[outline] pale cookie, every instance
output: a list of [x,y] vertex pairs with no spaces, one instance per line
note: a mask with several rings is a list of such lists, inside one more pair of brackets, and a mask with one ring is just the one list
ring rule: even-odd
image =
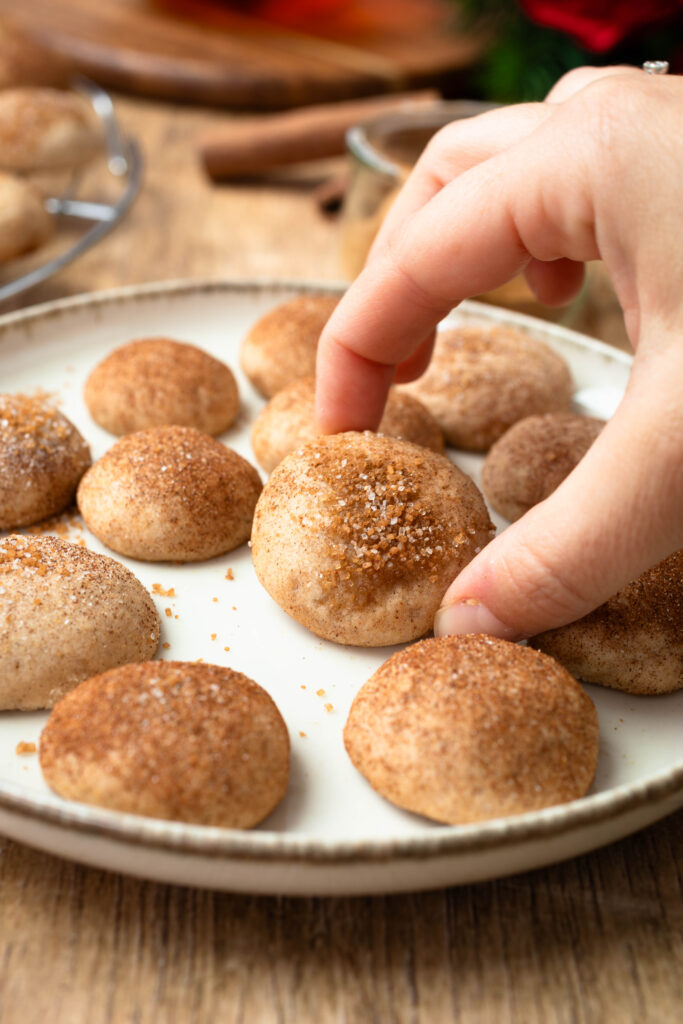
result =
[[[289,384],[274,396],[258,416],[253,426],[251,440],[256,459],[265,471],[270,473],[287,454],[318,436],[315,421],[314,401],[315,397],[315,377],[307,377]],[[391,388],[378,433],[406,440],[441,453],[445,450],[443,435],[436,421],[418,400]]]
[[572,380],[565,360],[544,343],[508,326],[461,326],[439,332],[431,362],[426,372],[416,381],[402,387],[423,402],[440,425],[449,443],[457,447],[477,451],[486,451],[514,423],[530,414],[569,410],[572,396]]
[[584,456],[604,426],[604,421],[570,413],[548,413],[526,417],[513,425],[492,447],[484,461],[482,469],[482,489],[491,506],[500,514],[510,521],[518,519],[533,506],[548,497],[570,473]]
[[54,227],[53,219],[44,207],[42,198],[37,188],[31,183],[0,172],[0,263],[8,262],[33,250],[44,244],[52,235]]
[[312,294],[299,296],[279,305],[260,318],[253,326],[243,341],[240,356],[240,364],[243,371],[260,394],[269,399],[292,381],[314,374],[318,341],[322,330],[339,300],[339,296],[317,295]]
[[93,419],[103,428],[118,436],[151,427],[170,425],[190,426],[212,435],[220,434],[231,426],[240,411],[237,385],[231,370],[223,363],[193,345],[161,337],[132,341],[116,349],[95,367],[85,384],[84,397]]
[[252,554],[257,577],[271,596],[291,616],[318,636],[344,644],[383,646],[409,641],[428,632],[447,586],[490,538],[492,529],[482,496],[471,479],[443,456],[413,444],[367,432],[324,436],[285,457],[272,475],[257,505],[252,536]]
[[102,145],[101,133],[92,108],[86,100],[75,93],[48,88],[17,87],[0,90],[0,168],[22,172],[75,168],[90,160]]
[[256,469],[238,454],[207,435],[189,427],[167,426],[142,431],[124,436],[85,474],[77,491],[77,503],[86,525],[104,544],[121,554],[145,561],[201,561],[234,549],[249,538],[254,510],[262,485]]
[[664,694],[683,688],[683,550],[676,552],[641,576],[588,615],[570,624],[540,634],[528,642],[561,663],[574,675],[585,681],[634,694]]
[[0,710],[13,709],[30,710],[49,707],[85,678],[116,666],[153,657],[157,650],[160,633],[159,617],[151,597],[133,574],[120,563],[76,545],[48,536],[10,535],[0,539]]
[[46,783],[62,797],[133,814],[225,828],[251,828],[264,819],[285,796],[289,775],[289,736],[282,716],[264,688],[230,668],[207,664],[159,661],[126,666],[85,681],[55,707],[40,737],[40,763]]
[[345,748],[355,766],[381,795],[400,807],[446,824],[466,824],[533,811],[583,797],[594,779],[598,755],[598,721],[595,706],[576,681],[552,659],[506,641],[480,634],[425,640],[393,655],[363,686],[353,702],[344,731]]
[[19,394],[0,394],[0,529],[11,529],[32,524],[61,512],[74,501],[77,484],[92,461],[89,447],[74,425],[44,398]]

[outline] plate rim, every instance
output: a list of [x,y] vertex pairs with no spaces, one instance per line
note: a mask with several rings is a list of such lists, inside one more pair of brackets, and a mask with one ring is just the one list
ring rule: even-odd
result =
[[[13,814],[104,839],[173,852],[259,861],[335,863],[347,864],[400,858],[418,860],[498,849],[537,839],[545,839],[618,818],[647,804],[658,803],[683,792],[683,761],[644,778],[567,803],[523,814],[470,825],[442,826],[424,834],[386,839],[326,839],[266,831],[245,831],[188,824],[122,813],[76,802],[63,803],[53,794],[31,796],[19,785],[0,781],[0,808]],[[65,297],[0,315],[0,346],[11,331],[79,310],[149,299],[218,293],[315,291],[341,294],[349,284],[345,282],[257,277],[244,278],[203,277],[136,284]],[[562,338],[627,367],[633,363],[629,354],[572,329],[519,312],[469,300],[457,307],[466,313]]]

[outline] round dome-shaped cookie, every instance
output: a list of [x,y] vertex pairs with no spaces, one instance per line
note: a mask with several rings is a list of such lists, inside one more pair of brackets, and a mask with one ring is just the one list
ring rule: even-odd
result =
[[86,680],[55,707],[40,737],[40,764],[46,783],[62,797],[130,813],[211,826],[248,829],[263,820],[286,794],[289,772],[289,737],[283,718],[267,692],[256,683],[230,668],[207,664],[159,661],[126,666]]
[[0,90],[0,167],[21,172],[70,168],[81,165],[91,158],[101,146],[101,134],[92,108],[82,97],[74,93],[50,88],[18,87]]
[[[287,454],[319,436],[315,423],[315,377],[307,377],[292,382],[275,395],[257,417],[252,429],[251,440],[256,459],[266,472],[272,472]],[[444,451],[443,435],[436,421],[419,401],[392,388],[389,393],[383,417],[377,433],[410,441],[440,453]]]
[[33,250],[44,244],[52,235],[54,227],[53,218],[44,207],[42,198],[37,188],[30,182],[0,172],[0,263],[7,262]]
[[260,394],[268,399],[294,380],[314,374],[318,341],[322,330],[339,300],[338,296],[309,294],[298,296],[279,305],[262,316],[252,327],[243,342],[240,355],[240,364],[243,371]]
[[656,565],[585,617],[566,625],[540,634],[529,641],[532,646],[550,655],[583,681],[635,694],[663,694],[683,689],[683,549]]
[[32,524],[61,512],[72,503],[79,481],[91,462],[89,447],[74,425],[43,398],[21,394],[0,394],[0,529],[11,529]]
[[560,665],[532,650],[482,634],[426,639],[391,656],[360,690],[353,702],[344,731],[344,743],[354,765],[381,795],[402,808],[448,824],[464,824],[533,811],[584,796],[594,777],[598,755],[598,721],[595,706],[579,685]]
[[190,426],[214,436],[231,427],[239,412],[239,396],[236,382],[231,370],[224,364],[196,346],[162,337],[132,341],[116,349],[95,367],[86,382],[84,392],[85,401],[94,420],[111,433],[121,435],[156,426],[175,425]]
[[584,456],[604,426],[604,421],[574,414],[557,412],[526,417],[515,424],[492,446],[484,461],[482,469],[482,489],[491,506],[509,521],[517,520],[533,506],[547,498],[569,474]]
[[13,709],[30,710],[49,707],[84,679],[115,666],[151,658],[156,653],[160,635],[159,617],[151,597],[133,574],[115,560],[50,536],[11,535],[0,538],[0,710]]
[[449,443],[457,447],[477,451],[486,451],[514,423],[531,414],[569,410],[572,396],[572,381],[566,361],[547,345],[515,329],[500,325],[490,326],[460,326],[439,332],[430,365],[421,378],[402,387],[426,405],[441,427]]
[[77,490],[77,503],[86,525],[104,544],[121,554],[145,561],[201,561],[234,549],[249,538],[254,510],[262,485],[256,469],[239,455],[207,435],[189,427],[165,426],[123,436],[84,476]]
[[492,529],[483,499],[473,482],[445,457],[408,442],[366,432],[323,436],[287,456],[274,471],[257,504],[252,535],[252,556],[258,579],[281,608],[316,635],[342,644],[384,646],[412,640],[428,632],[447,586],[490,538]]

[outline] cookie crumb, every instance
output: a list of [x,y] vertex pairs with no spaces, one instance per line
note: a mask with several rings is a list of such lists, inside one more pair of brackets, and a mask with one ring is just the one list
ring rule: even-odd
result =
[[303,731],[300,730],[299,732],[299,736],[303,738],[307,738],[307,734]]
[[15,748],[15,753],[18,755],[28,755],[35,754],[37,750],[36,743],[32,742],[20,741]]
[[170,607],[166,607],[165,610],[165,614],[168,618],[172,617],[172,611]]
[[162,586],[158,583],[153,583],[151,588],[153,593],[160,596],[167,597],[176,597],[175,590],[172,586],[169,590],[164,590]]
[[323,689],[319,689],[315,692],[317,696],[321,697],[325,696],[326,691]]
[[165,650],[170,649],[170,645],[171,646],[169,642],[165,642],[162,644],[162,648]]
[[216,633],[212,633],[211,636],[211,640],[214,641],[216,640],[217,635]]
[[235,579],[234,574],[232,569],[228,568],[225,575],[225,579],[231,581]]
[[225,652],[229,652],[230,651],[230,647],[229,646],[225,646],[224,649]]
[[325,703],[324,706],[324,710],[325,708],[326,712],[331,713],[334,711],[334,706],[330,703]]

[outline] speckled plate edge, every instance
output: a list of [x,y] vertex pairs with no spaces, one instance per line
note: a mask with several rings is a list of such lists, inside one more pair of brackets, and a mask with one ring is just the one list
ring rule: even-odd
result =
[[[134,816],[75,803],[66,805],[53,796],[33,797],[14,784],[0,783],[0,807],[10,814],[89,836],[109,839],[132,846],[225,859],[350,865],[399,859],[423,860],[498,850],[524,844],[530,840],[551,840],[599,824],[624,819],[624,827],[611,829],[607,835],[579,844],[581,850],[590,849],[653,821],[683,805],[683,760],[669,768],[641,780],[545,810],[470,826],[446,826],[425,835],[392,839],[350,841],[311,839],[266,831],[248,832],[182,824]],[[23,326],[30,337],[31,325],[77,310],[186,294],[250,292],[342,291],[344,286],[336,283],[261,279],[255,280],[200,279],[162,282],[121,288],[58,300],[0,317],[0,347],[5,334]],[[524,328],[534,334],[573,342],[606,358],[629,366],[630,356],[612,347],[566,328],[506,309],[467,302],[459,308],[465,314]],[[632,819],[635,812],[648,808],[640,821]],[[544,863],[546,858],[535,857],[533,862]]]

